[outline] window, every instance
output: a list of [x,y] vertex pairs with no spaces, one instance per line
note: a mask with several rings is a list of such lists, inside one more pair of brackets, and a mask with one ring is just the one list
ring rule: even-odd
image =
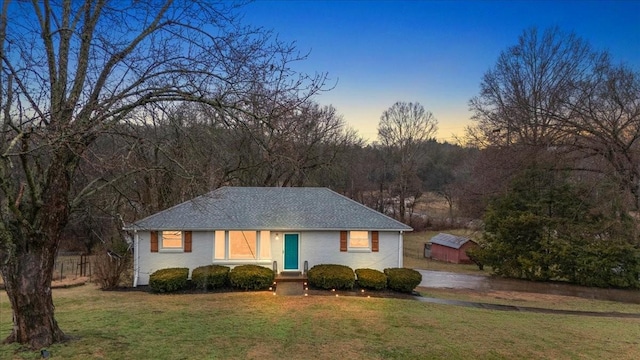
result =
[[214,233],[213,261],[236,260],[260,260],[271,261],[271,231],[264,231],[216,230]]
[[270,231],[261,231],[260,234],[259,238],[260,248],[260,258],[263,259],[267,259],[271,258],[271,242]]
[[161,231],[161,249],[183,249],[183,239],[181,231]]
[[379,252],[379,231],[340,231],[340,251],[343,252],[351,251],[356,252]]
[[160,250],[169,252],[182,251],[186,253],[192,252],[193,235],[192,231],[150,231],[150,251],[156,253]]
[[348,247],[351,249],[368,249],[370,245],[369,244],[369,231],[350,231],[349,236],[349,242]]
[[227,258],[226,257],[226,252],[225,235],[225,231],[215,231],[214,238],[215,245],[214,254],[214,259],[218,259],[218,260]]
[[257,231],[229,231],[229,259],[258,259],[257,250]]

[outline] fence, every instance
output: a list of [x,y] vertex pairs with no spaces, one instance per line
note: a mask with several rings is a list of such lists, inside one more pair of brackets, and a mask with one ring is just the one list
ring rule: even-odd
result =
[[53,278],[54,281],[72,277],[76,278],[79,277],[87,277],[91,278],[92,274],[92,268],[95,258],[91,255],[68,255],[59,255],[56,259],[54,267]]

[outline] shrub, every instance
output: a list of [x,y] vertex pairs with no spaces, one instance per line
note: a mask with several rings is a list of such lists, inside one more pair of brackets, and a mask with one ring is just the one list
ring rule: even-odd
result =
[[233,268],[229,273],[229,279],[232,286],[238,288],[246,290],[259,290],[268,288],[269,286],[273,284],[274,274],[272,270],[265,267],[254,265],[241,265]]
[[228,284],[230,268],[226,266],[216,265],[209,265],[195,268],[192,273],[192,282],[195,287],[203,290],[212,289],[216,289],[224,287]]
[[572,249],[572,256],[568,257],[562,264],[570,282],[585,286],[628,288],[640,289],[640,250],[633,245],[622,242],[610,241],[605,242],[596,242],[579,247],[577,246]]
[[130,286],[131,282],[130,273],[132,269],[132,261],[133,257],[126,242],[120,238],[112,238],[105,244],[99,247],[93,262],[93,277],[95,282],[99,284],[100,288],[104,290],[113,289],[125,284]]
[[387,277],[388,281],[387,285],[389,289],[396,291],[409,293],[412,292],[415,287],[419,285],[422,280],[422,275],[417,271],[412,269],[402,268],[388,268],[383,271]]
[[155,271],[155,272],[150,275],[149,284],[150,287],[153,292],[171,292],[186,289],[189,272],[189,268],[168,268]]
[[355,278],[353,270],[349,267],[343,265],[325,264],[317,265],[308,270],[308,279],[311,286],[323,289],[353,289]]
[[377,290],[383,290],[387,285],[387,276],[383,273],[377,270],[373,269],[356,269],[355,273],[357,277],[359,286],[363,288]]

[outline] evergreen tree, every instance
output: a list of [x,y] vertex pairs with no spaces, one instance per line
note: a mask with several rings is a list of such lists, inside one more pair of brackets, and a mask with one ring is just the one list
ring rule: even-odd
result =
[[532,166],[516,177],[506,193],[492,202],[485,213],[485,226],[482,248],[472,253],[480,262],[491,267],[497,275],[534,280],[562,280],[584,285],[606,287],[640,287],[640,255],[631,220],[627,221],[614,214],[597,211],[590,200],[590,192],[571,183],[564,173]]

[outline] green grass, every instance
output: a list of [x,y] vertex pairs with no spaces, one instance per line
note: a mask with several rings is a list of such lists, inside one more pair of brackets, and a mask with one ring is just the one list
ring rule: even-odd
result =
[[[640,358],[640,319],[603,318],[494,311],[424,303],[412,300],[335,296],[286,297],[273,296],[270,292],[243,292],[175,295],[158,295],[140,292],[103,292],[91,285],[75,288],[54,290],[57,318],[61,328],[75,339],[67,343],[50,346],[52,358],[63,359],[212,359],[216,358],[255,359],[305,358],[326,359],[344,358],[359,359],[415,359],[610,358],[613,353],[618,360]],[[17,345],[3,345],[0,349],[0,359],[39,359],[38,352],[24,351]],[[11,327],[11,313],[6,294],[0,295],[0,337],[6,337]]]

